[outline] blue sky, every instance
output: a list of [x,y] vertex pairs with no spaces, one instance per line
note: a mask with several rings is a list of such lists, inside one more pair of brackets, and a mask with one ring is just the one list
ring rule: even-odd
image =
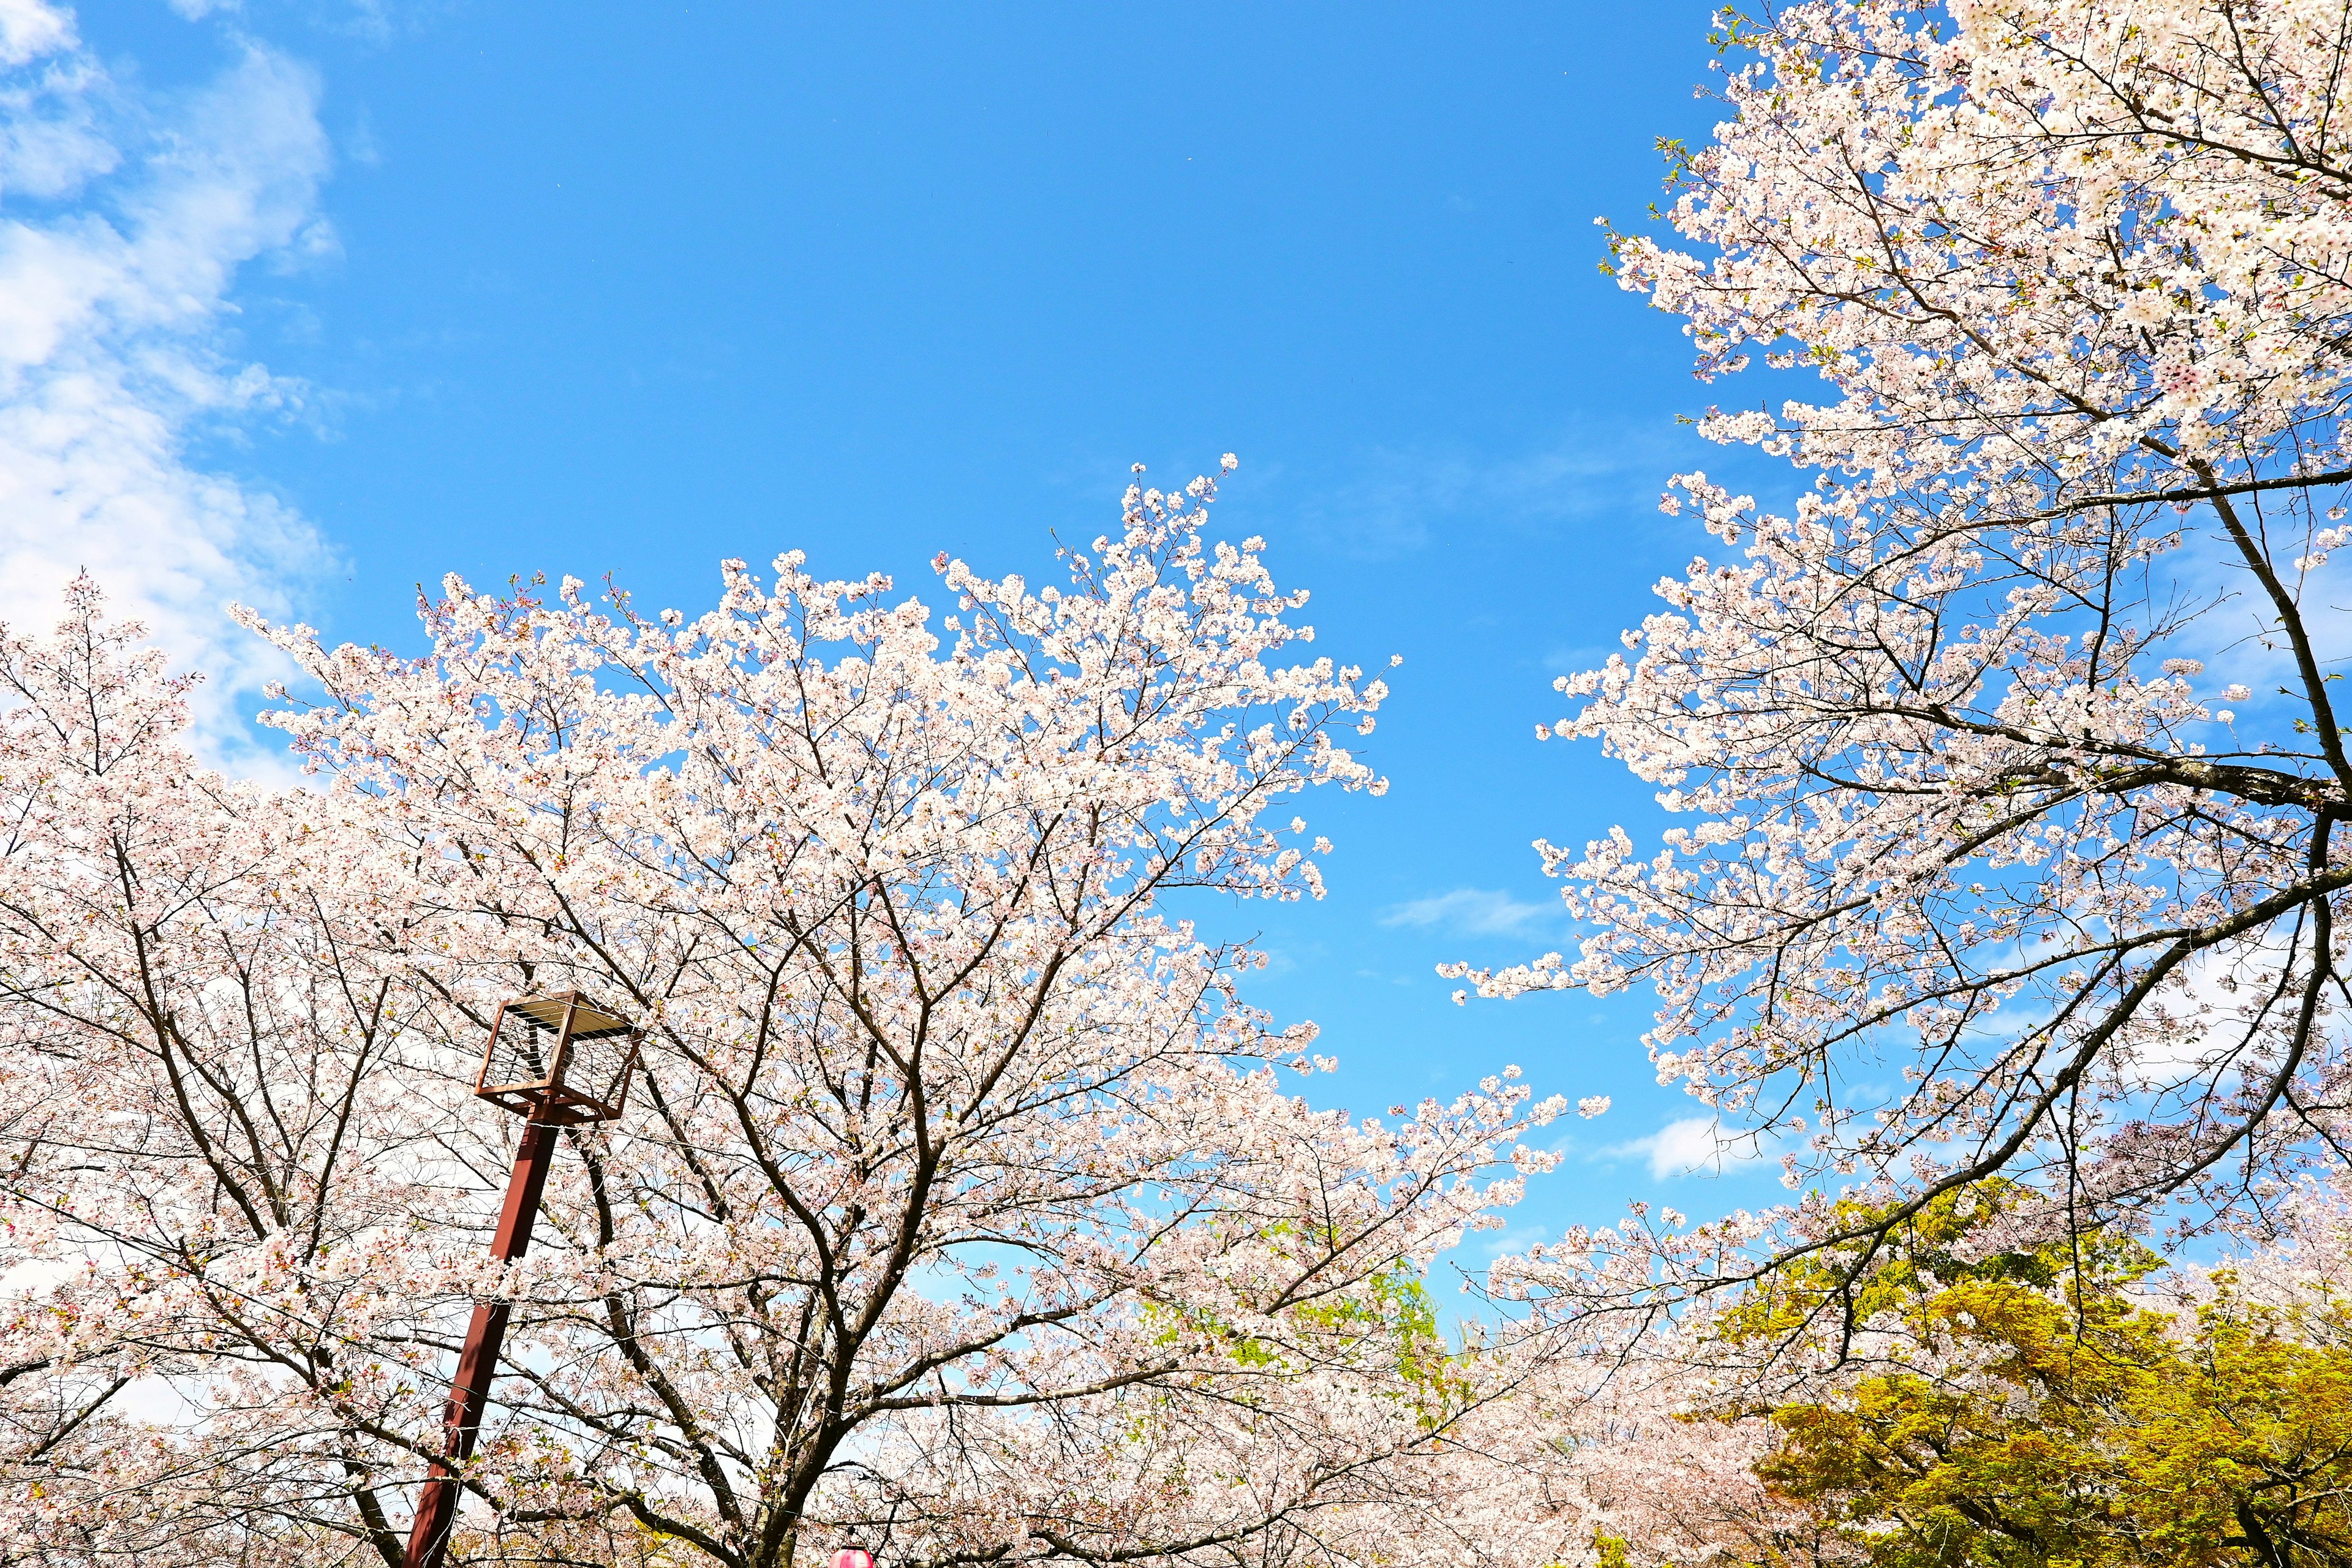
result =
[[1275,953],[1260,1000],[1320,1024],[1344,1070],[1318,1094],[1370,1112],[1517,1061],[1541,1090],[1616,1098],[1517,1215],[1515,1241],[1654,1194],[1699,1214],[1779,1193],[1765,1171],[1685,1176],[1696,1104],[1654,1083],[1638,1043],[1643,999],[1558,996],[1454,1008],[1435,962],[1528,957],[1569,936],[1528,843],[1654,828],[1647,795],[1594,749],[1536,742],[1555,674],[1600,658],[1706,539],[1654,505],[1675,468],[1744,469],[1675,424],[1706,403],[1676,326],[1600,277],[1599,214],[1635,220],[1660,189],[1655,138],[1706,134],[1706,4],[1432,6],[554,5],[44,5],[0,0],[0,614],[47,622],[61,573],[86,563],[221,679],[212,743],[251,760],[246,712],[264,661],[217,613],[234,596],[360,641],[414,642],[410,585],[453,569],[488,584],[520,571],[616,576],[646,601],[697,607],[714,592],[716,560],[803,548],[823,573],[889,572],[919,595],[942,548],[990,573],[1049,571],[1052,531],[1089,539],[1113,520],[1131,461],[1176,482],[1236,451],[1224,526],[1269,538],[1278,575],[1313,589],[1321,650],[1370,663],[1404,654],[1373,755],[1395,783],[1385,800],[1323,801],[1311,814],[1339,843],[1325,903],[1227,912]]

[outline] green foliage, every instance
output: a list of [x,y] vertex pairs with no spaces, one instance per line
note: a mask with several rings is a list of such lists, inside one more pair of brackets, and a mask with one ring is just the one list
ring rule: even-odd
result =
[[1216,1345],[1238,1367],[1297,1373],[1315,1363],[1347,1363],[1394,1372],[1398,1382],[1391,1395],[1412,1404],[1425,1432],[1449,1423],[1473,1395],[1464,1367],[1466,1352],[1449,1345],[1439,1326],[1434,1306],[1414,1267],[1401,1260],[1336,1293],[1288,1305],[1274,1320],[1286,1331],[1281,1342],[1249,1334],[1202,1306],[1151,1302],[1142,1305],[1146,1321],[1157,1325],[1156,1342],[1171,1347],[1194,1335]]
[[[2334,1299],[2284,1309],[2252,1300],[2227,1272],[2188,1317],[2156,1310],[2132,1292],[2159,1261],[2132,1239],[2101,1232],[1979,1258],[1963,1245],[1969,1233],[2021,1200],[2014,1189],[1990,1185],[1948,1195],[1898,1226],[1855,1288],[1858,1321],[1889,1335],[1892,1349],[1829,1397],[1739,1412],[1769,1418],[1779,1440],[1757,1473],[1777,1495],[1813,1512],[1871,1563],[1887,1568],[2084,1568],[2259,1563],[2283,1568],[2352,1563],[2352,1315]],[[1723,1328],[1734,1342],[1785,1333],[1830,1305],[1853,1256],[1800,1264],[1737,1307]]]

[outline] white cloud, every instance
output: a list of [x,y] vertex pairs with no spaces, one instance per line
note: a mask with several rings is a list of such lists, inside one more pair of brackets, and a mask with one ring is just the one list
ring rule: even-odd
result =
[[1505,892],[1473,889],[1458,889],[1448,892],[1411,901],[1391,908],[1379,918],[1383,926],[1443,927],[1454,931],[1471,934],[1514,934],[1540,916],[1552,912],[1548,906],[1519,901]]
[[221,607],[236,598],[278,616],[324,560],[313,529],[264,490],[200,465],[191,449],[205,437],[299,411],[307,388],[234,356],[226,332],[238,268],[257,258],[331,248],[317,200],[331,161],[313,74],[282,56],[251,45],[212,83],[170,99],[144,98],[115,82],[77,39],[70,14],[28,0],[0,1],[0,620],[45,630],[58,614],[61,584],[85,567],[104,585],[118,613],[141,618],[178,665],[205,668],[212,678],[205,721],[215,744],[236,744],[227,699],[275,669],[266,650],[227,621]]
[[1348,477],[1313,489],[1291,505],[1292,515],[1309,534],[1362,559],[1388,559],[1422,550],[1459,528],[1526,528],[1549,526],[1569,519],[1614,515],[1640,520],[1654,517],[1660,476],[1672,467],[1675,442],[1670,430],[1629,424],[1573,429],[1549,444],[1507,457],[1465,448],[1373,448],[1360,455]]
[[0,66],[15,67],[69,46],[73,39],[72,14],[58,10],[39,0],[0,0]]
[[1755,1162],[1766,1154],[1754,1134],[1726,1136],[1718,1121],[1709,1117],[1688,1117],[1670,1121],[1652,1134],[1610,1147],[1604,1153],[1614,1158],[1640,1156],[1646,1160],[1650,1175],[1658,1180],[1696,1173],[1720,1174],[1728,1168]]

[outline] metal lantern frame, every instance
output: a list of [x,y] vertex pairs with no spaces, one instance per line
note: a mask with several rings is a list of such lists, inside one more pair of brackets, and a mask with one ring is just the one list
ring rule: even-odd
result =
[[611,1120],[620,1116],[642,1046],[643,1030],[591,1003],[577,990],[509,1000],[500,1005],[475,1083],[475,1095],[518,1114],[561,1126]]

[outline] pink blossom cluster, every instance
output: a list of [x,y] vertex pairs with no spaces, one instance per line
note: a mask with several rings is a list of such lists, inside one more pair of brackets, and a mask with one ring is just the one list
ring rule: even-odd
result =
[[[1719,20],[1723,119],[1705,146],[1673,152],[1672,237],[1611,231],[1618,281],[1685,322],[1702,380],[1762,376],[1780,400],[1706,413],[1705,436],[1789,459],[1805,486],[1784,512],[1696,471],[1677,478],[1664,510],[1694,513],[1719,545],[1656,588],[1663,605],[1604,666],[1561,680],[1572,710],[1545,734],[1599,741],[1685,819],[1647,850],[1622,827],[1577,846],[1536,845],[1584,932],[1579,951],[1496,970],[1448,964],[1464,992],[1654,988],[1655,1070],[1780,1154],[1791,1190],[1930,1195],[2001,1172],[2067,1194],[2078,1219],[2263,1228],[2300,1171],[2336,1167],[2352,1141],[2341,904],[2352,884],[2352,769],[2335,685],[2345,647],[2325,569],[2352,471],[2341,416],[2352,382],[2352,159],[2336,110],[2351,22],[2340,0],[2032,0],[1940,5],[1816,0]],[[1554,1281],[1582,1300],[1700,1289],[1825,1245],[1804,1204],[1739,1226],[1738,1260],[1711,1238],[1610,1242],[1627,1261]]]
[[[0,1555],[142,1565],[395,1561],[467,1310],[486,1296],[516,1304],[482,1447],[464,1474],[458,1552],[473,1559],[768,1565],[852,1538],[892,1562],[1339,1557],[1398,1529],[1446,1434],[1496,1396],[1500,1378],[1453,1356],[1421,1294],[1421,1272],[1551,1162],[1521,1137],[1564,1109],[1501,1071],[1459,1100],[1369,1121],[1308,1105],[1283,1079],[1328,1068],[1309,1025],[1277,1027],[1235,991],[1260,954],[1207,942],[1161,907],[1174,889],[1283,900],[1320,893],[1316,839],[1290,799],[1317,785],[1379,794],[1383,781],[1340,740],[1369,730],[1385,686],[1321,657],[1252,542],[1204,542],[1205,479],[1177,494],[1132,489],[1120,524],[1039,588],[942,561],[943,616],[878,579],[820,583],[786,554],[768,582],[730,562],[718,607],[694,617],[594,604],[578,582],[485,595],[453,579],[420,606],[430,647],[415,658],[248,621],[297,661],[309,696],[274,712],[318,787],[272,790],[208,772],[184,750],[185,687],[81,584],[55,637],[0,637],[0,790],[8,825],[0,946]],[[500,1268],[482,1246],[520,1124],[469,1093],[473,1066],[502,998],[576,988],[643,1026],[646,1055],[621,1120],[564,1131],[532,1252]]]

